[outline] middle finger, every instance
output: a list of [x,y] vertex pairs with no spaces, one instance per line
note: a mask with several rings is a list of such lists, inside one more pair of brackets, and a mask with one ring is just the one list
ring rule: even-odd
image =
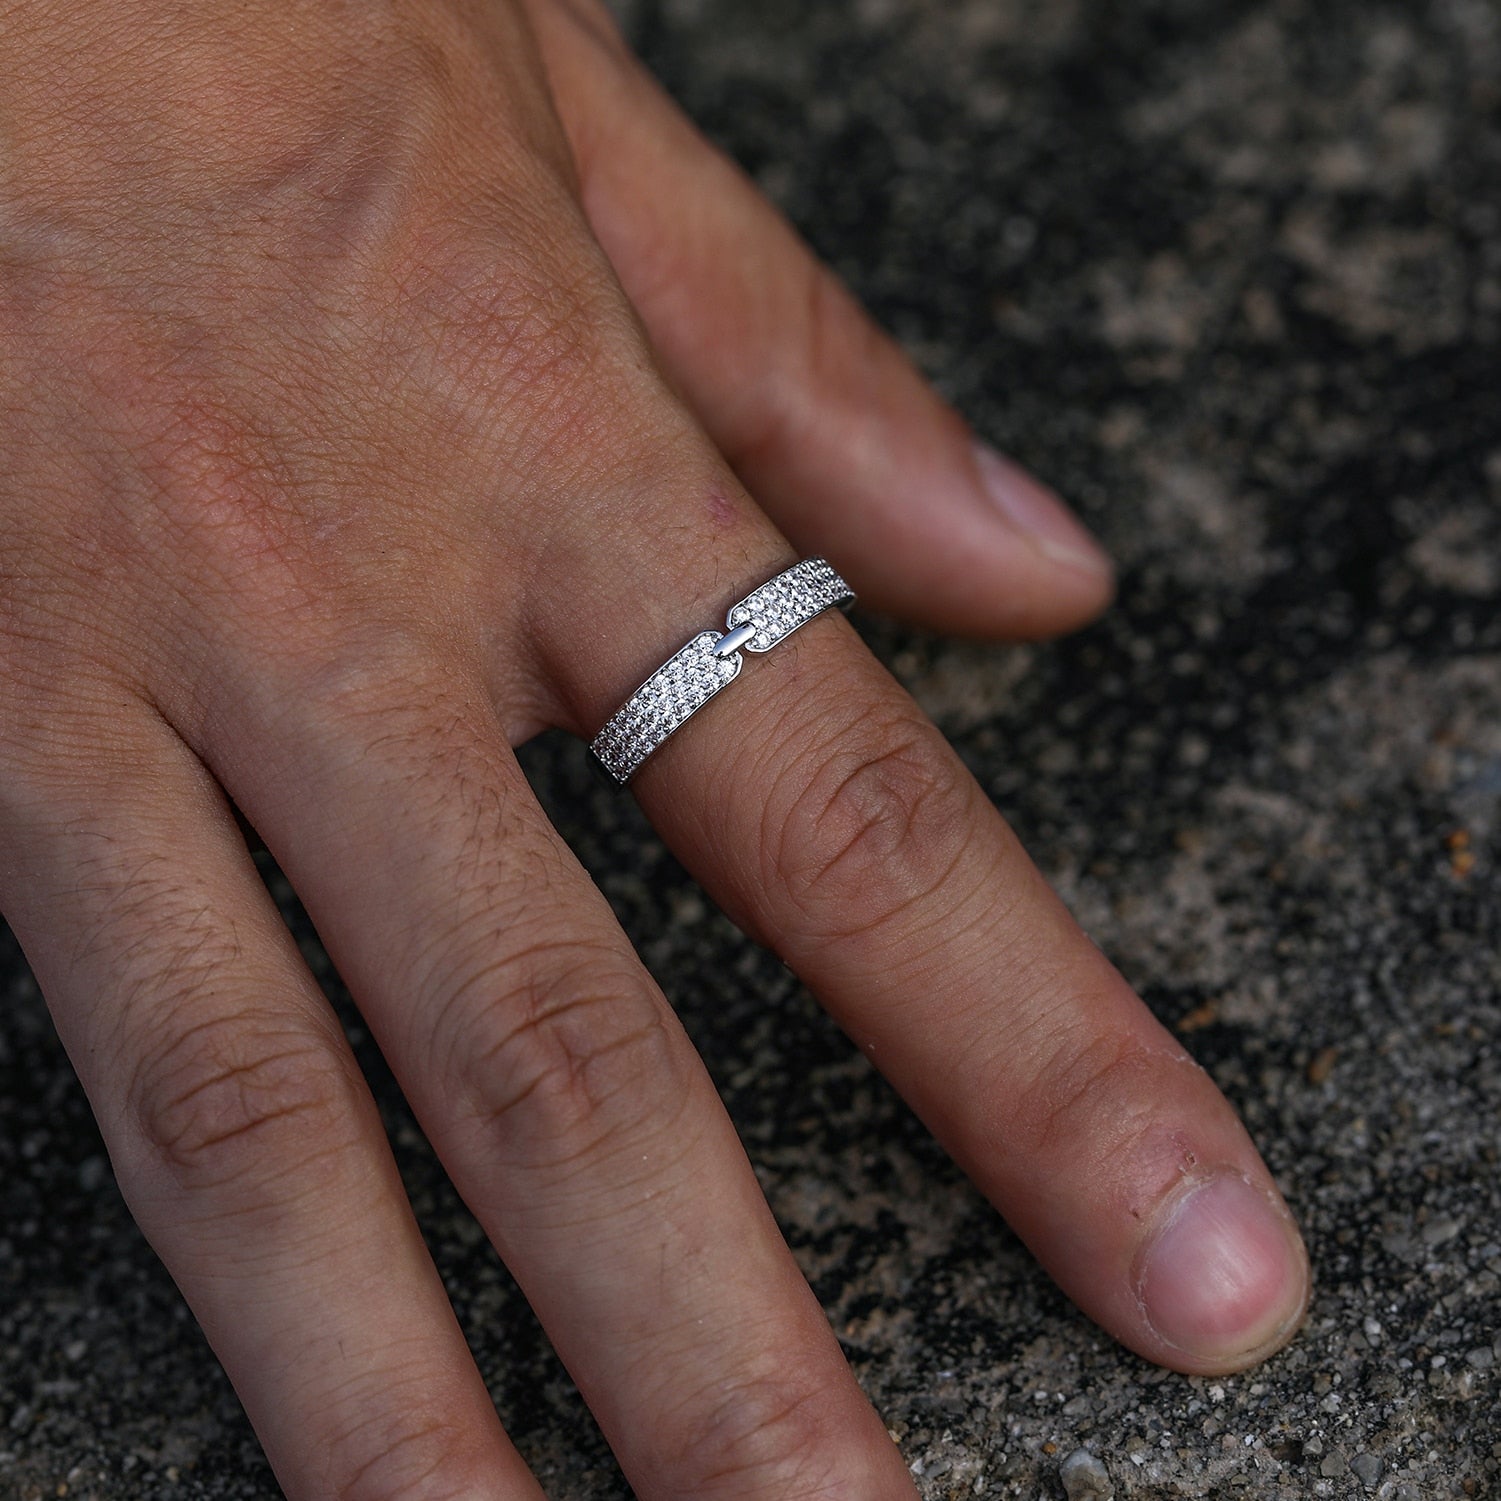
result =
[[517,1278],[600,1423],[640,1496],[912,1496],[911,1480],[782,1240],[712,1084],[671,1010],[631,950],[603,899],[546,822],[506,744],[485,687],[462,670],[410,660],[358,672],[337,687],[282,680],[242,700],[241,734],[215,746],[215,767],[296,886],[455,1182]]

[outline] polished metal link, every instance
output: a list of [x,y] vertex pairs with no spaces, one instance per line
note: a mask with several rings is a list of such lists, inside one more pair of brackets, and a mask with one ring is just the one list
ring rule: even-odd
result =
[[756,621],[752,620],[729,631],[718,641],[714,648],[714,656],[723,658],[738,652],[743,647],[756,635],[760,627]]

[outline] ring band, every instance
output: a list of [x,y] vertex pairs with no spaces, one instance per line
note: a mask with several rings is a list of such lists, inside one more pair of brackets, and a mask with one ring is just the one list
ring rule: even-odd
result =
[[617,783],[625,785],[641,764],[707,702],[738,675],[743,663],[742,651],[764,653],[828,608],[849,606],[856,598],[847,584],[824,558],[804,559],[763,584],[729,609],[724,633],[711,630],[697,634],[641,684],[599,731],[589,747]]

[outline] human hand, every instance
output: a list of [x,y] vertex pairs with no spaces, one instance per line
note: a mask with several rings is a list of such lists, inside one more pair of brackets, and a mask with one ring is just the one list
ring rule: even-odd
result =
[[[130,0],[80,36],[60,6],[33,1],[0,8],[6,173],[0,219],[0,429],[8,458],[0,564],[0,897],[42,979],[134,1209],[210,1333],[291,1496],[533,1495],[454,1326],[347,1048],[253,873],[223,793],[242,807],[296,884],[451,1173],[534,1303],[641,1495],[910,1491],[910,1482],[779,1238],[725,1117],[670,1011],[530,797],[508,747],[547,723],[590,735],[646,671],[800,549],[829,552],[869,600],[948,628],[1002,634],[1062,629],[1100,606],[1109,585],[1056,513],[1035,545],[980,493],[969,440],[732,172],[688,134],[591,11],[394,5],[360,27],[319,7],[254,4],[207,18]],[[633,785],[662,832],[720,900],[800,971],[1087,1311],[1151,1359],[1206,1372],[1250,1362],[1285,1338],[1304,1296],[1303,1259],[1283,1218],[1249,1222],[1276,1194],[1228,1107],[1071,924],[951,753],[837,618],[822,618],[765,658],[645,767]],[[1209,1246],[1183,1244],[1185,1188],[1208,1182]],[[1047,516],[1045,497],[1004,469],[1014,515]],[[681,400],[654,366],[629,307],[639,310]],[[1145,1249],[1170,1221],[1179,1230],[1149,1267]]]

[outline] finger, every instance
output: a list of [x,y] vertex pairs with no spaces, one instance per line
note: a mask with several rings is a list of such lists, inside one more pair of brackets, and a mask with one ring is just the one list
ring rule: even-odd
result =
[[[1119,1338],[1150,1358],[1186,1371],[1218,1373],[1254,1362],[1289,1338],[1307,1299],[1306,1256],[1283,1202],[1230,1106],[1070,919],[955,754],[837,616],[823,616],[759,659],[648,761],[631,785],[668,842],[730,913],[776,948],[894,1083],[1080,1306]],[[613,639],[559,655],[585,687],[581,721],[596,726],[674,641],[640,644],[651,631],[622,617]],[[646,598],[671,598],[667,577],[632,581]],[[742,594],[777,569],[771,562],[744,574]],[[590,592],[610,611],[609,588],[600,582]]]
[[645,1498],[872,1495],[911,1498],[911,1478],[845,1364],[827,1323],[786,1249],[711,1083],[667,1004],[635,957],[600,895],[557,839],[527,788],[478,677],[407,654],[392,662],[367,662],[331,683],[281,682],[250,692],[236,732],[215,747],[216,765],[297,887],[455,1182],[506,1260],[603,1428],[637,1494]]
[[96,1113],[130,1207],[192,1306],[237,1389],[288,1497],[373,1501],[464,1496],[526,1501],[541,1494],[502,1430],[416,1227],[373,1106],[346,1043],[267,896],[221,797],[173,734],[145,716],[129,733],[97,731],[88,776],[63,789],[45,769],[10,758],[0,836],[0,898],[33,964]]
[[984,635],[1039,636],[1075,627],[1101,611],[1113,590],[1108,559],[1054,493],[1010,462],[981,444],[741,171],[705,140],[618,41],[597,9],[583,0],[539,0],[530,7],[579,168],[586,212],[669,373],[758,501],[801,552],[835,555],[867,603],[936,628]]

